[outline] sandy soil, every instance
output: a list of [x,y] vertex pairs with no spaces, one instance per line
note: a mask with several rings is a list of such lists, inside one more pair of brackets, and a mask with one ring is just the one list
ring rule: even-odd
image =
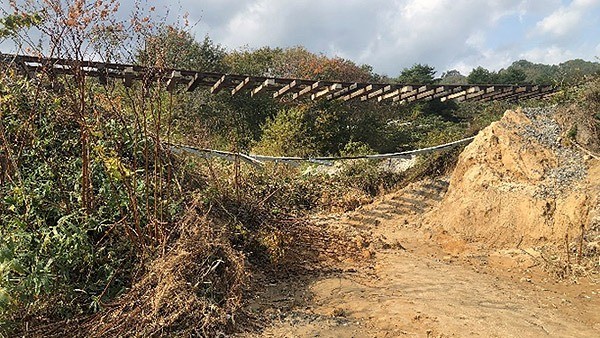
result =
[[449,181],[441,179],[411,185],[400,191],[383,197],[372,204],[343,215],[316,217],[315,222],[321,222],[334,230],[347,232],[365,247],[364,256],[346,260],[329,269],[274,282],[268,285],[249,307],[248,311],[265,320],[263,327],[241,337],[520,337],[600,337],[600,276],[594,275],[559,281],[544,268],[539,253],[529,247],[509,250],[489,249],[475,243],[466,243],[444,232],[421,225],[422,216],[440,203]]

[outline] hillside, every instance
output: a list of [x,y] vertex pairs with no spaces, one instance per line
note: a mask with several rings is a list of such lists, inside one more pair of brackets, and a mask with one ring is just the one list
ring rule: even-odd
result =
[[264,336],[336,337],[345,336],[393,337],[400,336],[435,337],[537,337],[541,336],[574,337],[592,337],[600,335],[600,290],[598,286],[599,194],[600,161],[559,141],[563,132],[554,119],[556,109],[545,108],[507,111],[502,119],[483,130],[461,154],[456,167],[450,176],[421,181],[379,198],[373,203],[346,214],[321,216],[316,220],[331,232],[341,232],[363,247],[362,255],[336,264],[334,269],[272,284],[251,304],[251,311],[267,321],[263,332],[241,335],[245,337]]

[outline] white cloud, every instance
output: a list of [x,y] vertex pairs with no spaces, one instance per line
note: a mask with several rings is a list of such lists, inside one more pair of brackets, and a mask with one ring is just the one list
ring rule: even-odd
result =
[[[432,0],[428,1],[410,0],[398,11],[390,11],[381,28],[387,38],[373,51],[373,55],[383,64],[392,65],[392,60],[397,59],[403,67],[417,62],[433,64],[441,71],[446,70],[449,66],[467,58],[485,58],[486,48],[486,32],[493,28],[499,19],[514,12],[514,8],[520,1],[488,2],[476,2],[465,0],[448,1],[444,0]],[[393,69],[388,66],[389,71],[396,72],[401,68]]]
[[[468,0],[197,0],[143,0],[149,7],[153,3],[159,8],[170,8],[171,17],[189,12],[195,35],[200,38],[207,34],[216,42],[229,49],[245,47],[258,48],[263,46],[282,47],[302,45],[312,52],[336,55],[373,66],[376,72],[394,76],[404,68],[416,63],[426,63],[436,67],[440,73],[453,68],[465,73],[480,65],[490,69],[499,69],[522,57],[538,62],[552,62],[567,57],[576,57],[591,60],[600,53],[597,36],[600,36],[600,0],[498,0],[490,1]],[[131,1],[123,0],[122,5],[124,11],[132,7]],[[7,50],[6,43],[0,46],[1,51]]]
[[537,63],[552,64],[558,64],[567,60],[572,59],[577,57],[571,51],[561,47],[554,45],[547,47],[540,47],[531,49],[520,54],[520,59],[526,59],[533,62]]
[[585,9],[600,5],[600,0],[573,0],[572,5],[573,7]]
[[[448,64],[454,63],[466,56],[475,53],[485,44],[485,32],[501,18],[519,12],[519,7],[527,0],[515,0],[484,2],[469,0],[375,0],[368,1],[354,0],[332,0],[319,2],[304,0],[289,1],[275,0],[246,0],[243,4],[226,6],[210,0],[202,14],[203,20],[212,23],[198,26],[208,32],[214,40],[230,48],[238,48],[243,46],[258,47],[266,45],[279,47],[303,45],[313,52],[337,55],[351,59],[358,63],[372,64],[378,72],[396,75],[404,68],[416,63],[430,63],[443,72]],[[478,34],[478,43],[473,45],[474,34]],[[221,23],[214,22],[214,17],[221,18]],[[216,12],[213,17],[210,11]]]
[[[183,2],[182,8],[189,8],[191,16],[201,20],[196,35],[209,34],[215,41],[231,49],[247,46],[257,48],[262,46],[283,47],[302,45],[314,52],[344,57],[359,63],[374,65],[375,71],[395,76],[404,68],[416,63],[427,63],[434,66],[441,72],[453,67],[461,70],[469,70],[478,65],[494,69],[505,67],[527,51],[541,44],[533,40],[542,35],[523,36],[521,30],[529,31],[537,24],[531,19],[541,17],[538,31],[544,30],[543,35],[569,35],[581,21],[579,14],[592,7],[600,0],[575,0],[571,5],[563,6],[561,0],[514,0],[492,1],[460,0],[293,0],[205,0],[200,7],[195,0],[178,0]],[[498,27],[507,28],[504,19],[515,20],[519,26],[527,27],[508,32],[497,31]],[[490,40],[500,40],[502,45],[490,45]],[[550,45],[558,43],[550,40]]]
[[577,29],[583,13],[579,10],[566,8],[561,8],[554,12],[536,24],[536,33],[541,34],[550,34],[560,38],[571,33]]
[[567,6],[561,6],[549,15],[536,23],[535,30],[531,33],[532,35],[545,34],[557,38],[562,38],[567,37],[581,30],[582,25],[586,23],[584,19],[589,10],[600,5],[600,0],[574,0]]
[[542,1],[538,0],[523,0],[517,7],[516,11],[520,20],[523,21],[527,15],[534,15],[545,16],[552,12],[554,8],[558,8],[561,4],[561,0],[546,0]]

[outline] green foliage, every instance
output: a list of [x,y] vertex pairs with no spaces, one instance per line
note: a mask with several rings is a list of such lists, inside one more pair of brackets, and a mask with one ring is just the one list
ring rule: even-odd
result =
[[42,312],[46,318],[61,318],[98,311],[104,302],[115,297],[129,286],[134,265],[142,252],[136,251],[147,243],[158,239],[154,220],[168,225],[181,210],[179,196],[170,190],[168,182],[155,177],[167,177],[166,168],[154,161],[155,148],[151,139],[144,137],[131,115],[111,114],[105,104],[118,104],[118,99],[107,100],[92,87],[88,88],[92,96],[86,103],[96,111],[104,114],[84,117],[90,131],[91,185],[93,195],[92,208],[87,209],[82,206],[82,133],[79,124],[72,114],[69,99],[35,85],[31,82],[9,72],[0,79],[0,87],[4,91],[0,105],[0,259],[0,317],[7,319],[20,316],[35,316]]
[[429,102],[410,105],[390,106],[363,104],[359,103],[342,105],[329,103],[322,103],[303,105],[288,108],[280,111],[264,125],[261,139],[253,146],[253,152],[279,156],[283,155],[309,157],[348,153],[348,146],[364,145],[374,153],[383,153],[407,150],[449,142],[471,135],[501,117],[502,113],[512,105],[500,102],[482,103],[464,103],[460,105],[453,102],[442,102],[435,100]]
[[459,84],[467,84],[468,80],[466,76],[462,75],[458,70],[449,70],[451,71],[444,72],[441,77],[440,80],[439,84],[450,84],[454,85]]
[[520,84],[528,84],[527,78],[527,74],[521,69],[513,67],[510,67],[504,70],[500,70],[498,74],[498,83],[503,84],[511,84],[515,85]]
[[352,61],[338,57],[330,58],[324,55],[312,53],[303,47],[279,48],[262,47],[258,49],[248,49],[236,50],[230,53],[225,57],[224,62],[232,73],[260,76],[269,76],[289,78],[304,78],[320,80],[354,82],[366,82],[377,78],[369,65],[358,66]]
[[379,152],[394,151],[398,149],[398,145],[403,142],[404,135],[397,133],[397,127],[395,123],[403,113],[404,107],[378,106],[367,104],[341,104],[337,102],[318,102],[286,108],[280,111],[264,125],[262,136],[259,142],[254,147],[253,152],[275,155],[306,156],[318,156],[339,154],[349,142],[360,142]]
[[499,120],[503,115],[506,110],[514,109],[516,105],[503,101],[498,101],[494,102],[487,102],[483,103],[479,102],[462,102],[456,112],[456,116],[464,123],[466,136],[471,136],[492,123]]
[[[86,218],[76,205],[79,196],[76,192],[69,196],[61,196],[62,185],[74,185],[62,179],[77,178],[77,161],[67,155],[74,148],[53,137],[48,137],[56,131],[57,124],[44,115],[35,117],[34,124],[28,127],[37,129],[30,132],[24,137],[18,137],[25,130],[23,124],[26,111],[34,103],[27,98],[33,93],[26,81],[13,81],[10,87],[13,104],[4,102],[1,113],[4,136],[26,148],[18,163],[9,155],[18,149],[4,144],[0,152],[0,157],[5,159],[3,183],[0,187],[2,199],[0,203],[0,264],[3,268],[0,283],[5,301],[0,312],[5,313],[14,306],[27,304],[35,298],[59,288],[59,280],[72,275],[90,263],[93,252],[86,235],[88,224],[75,225]],[[76,129],[59,131],[59,135],[77,136]],[[52,109],[52,102],[41,100],[40,105],[47,109]],[[57,173],[65,174],[58,177]],[[66,157],[72,161],[65,161]]]
[[363,142],[357,141],[349,141],[344,147],[340,153],[341,156],[358,156],[374,154],[375,152],[369,145]]
[[350,160],[343,165],[340,171],[335,178],[348,190],[356,190],[365,194],[370,197],[374,197],[388,190],[401,181],[405,177],[401,174],[398,174],[383,170],[377,161],[367,160]]
[[281,57],[283,50],[279,48],[264,47],[254,50],[244,50],[234,51],[228,54],[225,59],[228,68],[232,73],[259,76],[267,76],[273,73],[277,59]]
[[567,135],[570,139],[575,140],[577,135],[577,126],[575,125],[568,131]]
[[559,120],[565,130],[568,130],[567,136],[595,154],[600,151],[600,78],[596,77],[591,77],[584,83],[578,86],[569,86],[563,89],[554,99],[559,105]]
[[413,84],[430,84],[434,82],[435,74],[436,72],[434,67],[424,64],[416,64],[409,68],[404,68],[401,73],[396,79],[396,83]]
[[216,44],[207,36],[200,42],[196,41],[193,35],[187,31],[168,26],[164,26],[160,29],[158,34],[147,37],[144,49],[137,52],[137,61],[145,65],[163,68],[168,68],[189,69],[207,72],[220,72],[226,70],[223,60],[225,58],[226,52],[220,45]]
[[526,76],[526,81],[531,83],[546,84],[551,84],[556,82],[557,69],[558,67],[553,65],[535,64],[526,60],[520,60],[515,62],[508,68],[513,68],[521,70]]
[[494,72],[492,72],[480,66],[471,71],[471,72],[467,77],[467,82],[471,84],[490,84],[497,83],[498,79],[498,75]]
[[477,84],[489,84],[493,83],[504,84],[537,84],[576,83],[580,82],[588,76],[600,73],[600,63],[586,61],[579,59],[567,61],[558,65],[536,64],[526,60],[521,60],[513,62],[510,66],[497,72],[493,72],[481,67],[474,68],[467,78],[468,83]]
[[[229,127],[230,130],[235,130],[236,133],[235,138],[237,147],[243,150],[247,150],[253,142],[259,140],[262,134],[262,127],[266,121],[276,115],[279,108],[279,104],[273,100],[270,96],[262,95],[252,97],[240,95],[229,97],[221,98],[233,116],[232,123]],[[217,118],[224,118],[225,116],[216,115]]]
[[586,61],[579,59],[575,59],[573,60],[569,60],[565,62],[558,65],[557,75],[554,77],[556,82],[563,83],[578,83],[586,79],[586,77],[592,76],[596,76],[600,75],[600,62],[594,62]]
[[[346,160],[341,166],[341,170],[335,175],[335,179],[346,189],[356,189],[372,197],[386,191],[394,186],[404,178],[403,174],[398,174],[381,169],[380,162],[366,159]],[[341,152],[341,156],[354,156],[367,155],[376,153],[367,143],[350,141]]]
[[261,141],[255,146],[253,150],[258,153],[269,155],[290,156],[298,156],[305,157],[319,155],[319,143],[318,136],[319,131],[315,131],[316,126],[313,119],[314,115],[309,106],[301,106],[282,110],[273,118],[268,120],[263,130]]
[[42,15],[39,13],[15,13],[0,19],[0,38],[8,37],[15,34],[19,31],[26,28],[37,25],[41,23],[43,19]]

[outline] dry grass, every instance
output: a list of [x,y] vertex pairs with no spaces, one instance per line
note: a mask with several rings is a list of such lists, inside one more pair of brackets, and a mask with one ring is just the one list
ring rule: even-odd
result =
[[207,336],[216,334],[229,328],[235,321],[235,315],[242,302],[242,293],[247,277],[244,255],[233,249],[228,241],[226,227],[198,214],[196,208],[192,206],[181,224],[181,235],[172,248],[161,257],[154,261],[142,279],[133,286],[132,290],[119,300],[109,309],[99,315],[87,325],[87,331],[98,337],[139,337],[172,335],[179,336]]
[[[261,319],[246,316],[242,306],[252,298],[252,287],[249,282],[252,275],[258,273],[278,279],[325,270],[340,261],[362,257],[362,250],[348,236],[308,221],[303,217],[280,217],[265,220],[261,227],[246,240],[254,247],[241,247],[235,244],[231,223],[202,211],[200,206],[193,204],[188,209],[177,230],[179,237],[157,258],[148,265],[141,277],[128,292],[110,304],[106,304],[104,310],[90,317],[38,327],[22,334],[29,336],[59,337],[66,336],[89,337],[108,337],[217,336],[229,334],[244,327],[259,327]],[[268,259],[249,259],[250,249],[262,252],[260,256]]]
[[235,322],[237,311],[241,308],[243,292],[248,275],[244,255],[232,248],[227,238],[226,228],[198,213],[195,205],[187,210],[186,216],[180,224],[180,236],[165,253],[153,261],[139,280],[132,286],[131,290],[94,316],[73,322],[54,323],[50,326],[36,328],[32,331],[26,332],[26,336],[37,336],[120,337],[197,336],[213,336],[230,329]]

